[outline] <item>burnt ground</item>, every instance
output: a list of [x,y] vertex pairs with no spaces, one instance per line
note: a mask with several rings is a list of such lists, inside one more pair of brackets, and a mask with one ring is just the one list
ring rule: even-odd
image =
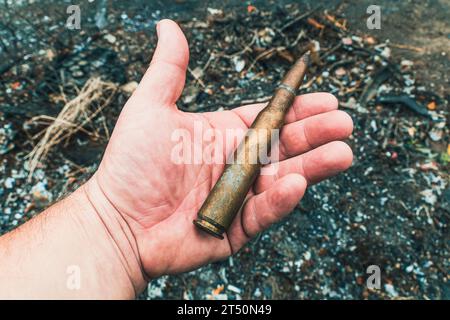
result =
[[[35,120],[38,115],[56,116],[64,105],[62,92],[71,100],[89,77],[98,76],[122,86],[139,80],[148,63],[156,43],[154,27],[159,19],[169,17],[178,21],[186,33],[191,49],[190,71],[179,107],[189,111],[209,111],[267,99],[282,74],[293,60],[308,48],[314,50],[313,63],[304,92],[329,91],[336,95],[355,123],[355,130],[349,141],[355,155],[354,164],[347,172],[311,187],[291,216],[262,234],[232,258],[189,273],[164,277],[151,282],[143,298],[192,299],[303,299],[449,299],[449,221],[450,193],[449,186],[448,87],[450,31],[446,21],[449,10],[448,1],[381,1],[382,19],[380,30],[368,30],[366,25],[368,1],[307,1],[301,4],[289,1],[266,2],[216,1],[203,2],[179,0],[165,4],[145,1],[95,2],[79,1],[82,15],[81,30],[69,30],[65,27],[67,2],[43,0],[29,5],[27,0],[13,6],[0,1],[0,155],[0,233],[4,233],[29,219],[85,181],[96,168],[116,119],[129,93],[124,87],[117,91],[112,102],[84,129],[95,134],[76,133],[54,147],[28,181],[29,170],[28,155],[39,140],[38,133],[49,125]],[[381,290],[369,290],[366,286],[366,267],[377,264],[381,270]]]

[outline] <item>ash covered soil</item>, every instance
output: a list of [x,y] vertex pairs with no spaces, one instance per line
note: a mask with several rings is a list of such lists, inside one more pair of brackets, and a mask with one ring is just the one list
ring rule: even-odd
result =
[[[138,1],[109,4],[105,1],[81,2],[81,30],[69,30],[65,27],[68,3],[42,0],[38,3],[0,4],[0,234],[17,227],[81,184],[95,171],[121,108],[144,72],[156,44],[155,23],[167,16],[179,22],[190,43],[191,57],[186,86],[178,107],[189,112],[211,111],[267,100],[285,70],[307,49],[312,50],[312,65],[302,92],[328,91],[337,96],[341,105],[353,118],[355,129],[348,142],[355,153],[353,166],[346,172],[311,187],[290,217],[261,234],[233,257],[189,273],[167,276],[152,281],[141,298],[186,299],[450,299],[449,213],[450,209],[448,111],[449,29],[445,21],[450,6],[444,1],[406,1],[402,4],[384,5],[381,31],[366,29],[366,1],[318,1],[293,4],[288,1],[243,3],[238,1],[212,2],[200,5],[191,1],[176,1],[165,6]],[[66,105],[78,95],[88,79],[98,78],[107,83],[109,96],[94,100],[75,120],[82,126],[67,131],[39,158],[33,157],[48,129]],[[368,289],[366,268],[375,264],[381,268],[381,289]]]

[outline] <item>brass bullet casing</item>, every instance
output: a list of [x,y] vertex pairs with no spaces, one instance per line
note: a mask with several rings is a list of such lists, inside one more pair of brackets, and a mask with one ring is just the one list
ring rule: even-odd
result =
[[279,129],[283,126],[286,113],[294,101],[296,93],[302,82],[306,72],[309,60],[309,52],[298,59],[284,77],[268,104],[257,116],[250,128],[255,130],[250,130],[233,154],[233,161],[228,161],[223,172],[200,209],[194,224],[202,230],[220,239],[224,238],[222,233],[226,232],[243,203],[261,168],[261,154],[266,155],[270,152],[272,133],[274,129]]

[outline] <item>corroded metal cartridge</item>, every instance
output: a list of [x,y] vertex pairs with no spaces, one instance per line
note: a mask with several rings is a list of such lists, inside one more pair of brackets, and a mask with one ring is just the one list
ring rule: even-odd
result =
[[200,209],[194,224],[201,229],[218,238],[223,239],[223,234],[228,229],[237,213],[241,207],[262,166],[261,156],[269,153],[272,142],[273,131],[281,129],[287,111],[293,103],[296,93],[302,82],[307,69],[309,58],[309,52],[298,59],[285,76],[266,107],[258,114],[249,131],[233,154],[232,162],[228,161],[223,172]]

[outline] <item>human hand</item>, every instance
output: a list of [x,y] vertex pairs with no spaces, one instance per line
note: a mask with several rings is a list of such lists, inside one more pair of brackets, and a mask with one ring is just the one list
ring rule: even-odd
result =
[[[314,93],[298,96],[286,117],[286,123],[280,134],[280,160],[277,174],[258,177],[244,204],[227,233],[224,240],[217,239],[197,229],[192,222],[206,197],[223,170],[224,164],[175,164],[171,156],[175,143],[171,138],[175,130],[186,130],[194,136],[194,123],[201,124],[204,129],[214,129],[224,133],[226,129],[247,129],[265,104],[245,106],[228,111],[200,113],[186,113],[177,109],[176,102],[183,90],[189,57],[187,41],[177,24],[169,20],[163,20],[158,25],[158,44],[150,66],[138,87],[123,109],[98,170],[85,186],[90,201],[100,216],[107,214],[109,218],[123,220],[120,231],[106,226],[115,241],[129,241],[135,255],[146,275],[151,278],[194,269],[204,264],[222,259],[236,252],[255,235],[287,215],[297,204],[302,197],[307,186],[347,169],[352,163],[352,150],[342,140],[351,134],[353,126],[350,116],[341,111],[337,111],[338,103],[335,97],[327,93]],[[232,152],[233,146],[223,147],[223,156]],[[116,232],[125,232],[125,237],[116,236]]]

